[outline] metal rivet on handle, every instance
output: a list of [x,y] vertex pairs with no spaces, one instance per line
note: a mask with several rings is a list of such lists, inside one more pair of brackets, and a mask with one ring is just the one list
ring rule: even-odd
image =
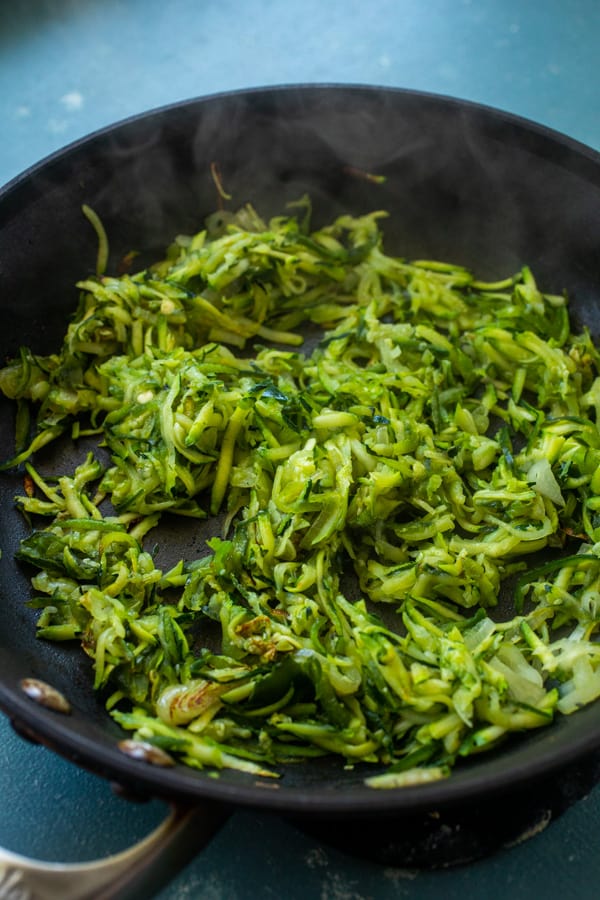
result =
[[165,767],[170,767],[175,765],[175,761],[172,756],[165,751],[149,742],[127,739],[119,742],[118,747],[120,751],[134,759],[153,765]]
[[29,698],[40,705],[58,712],[69,714],[71,711],[71,706],[69,702],[62,693],[45,682],[41,680],[33,678],[26,678],[20,681],[21,688]]

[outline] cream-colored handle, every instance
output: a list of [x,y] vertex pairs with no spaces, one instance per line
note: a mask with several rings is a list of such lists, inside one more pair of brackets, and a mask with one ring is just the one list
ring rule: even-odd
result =
[[0,849],[0,900],[138,900],[150,898],[177,873],[183,864],[199,851],[226,818],[225,809],[208,807],[185,809],[175,807],[167,819],[143,840],[127,850],[100,860],[83,863],[62,863],[44,862]]

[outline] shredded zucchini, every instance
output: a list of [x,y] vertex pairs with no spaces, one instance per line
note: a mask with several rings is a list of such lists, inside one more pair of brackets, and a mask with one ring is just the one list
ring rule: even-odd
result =
[[[94,662],[95,682],[117,723],[190,765],[273,775],[278,764],[323,754],[338,754],[343,764],[368,763],[372,788],[395,787],[446,777],[461,758],[496,746],[512,733],[537,728],[600,697],[600,357],[588,333],[571,334],[566,297],[541,293],[529,268],[499,282],[485,284],[464,268],[435,261],[407,261],[385,253],[378,212],[311,230],[308,201],[301,201],[300,213],[263,222],[253,208],[213,216],[198,235],[177,238],[162,261],[133,275],[105,276],[106,240],[99,218],[87,212],[102,238],[98,275],[79,282],[80,304],[56,353],[43,357],[26,348],[0,372],[0,389],[18,404],[16,451],[2,468],[25,466],[27,488],[15,503],[37,525],[22,542],[17,556],[37,570],[32,579],[40,638],[79,641]],[[165,515],[199,519],[220,514],[226,525],[201,556],[164,566],[157,527]],[[46,444],[67,435],[97,437],[98,450],[84,455],[74,471],[43,475],[38,468]],[[301,350],[306,326],[321,333],[313,349]],[[496,610],[502,591],[512,597],[510,612]]]

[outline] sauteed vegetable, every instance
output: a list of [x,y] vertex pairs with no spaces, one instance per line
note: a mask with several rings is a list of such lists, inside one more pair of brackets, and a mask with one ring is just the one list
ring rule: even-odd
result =
[[[542,294],[528,268],[498,283],[484,283],[459,265],[395,258],[384,251],[380,211],[311,230],[309,202],[301,201],[293,212],[265,223],[251,207],[212,216],[201,233],[176,239],[163,260],[133,275],[96,275],[79,282],[80,302],[59,350],[45,357],[26,348],[0,372],[0,388],[17,402],[17,452],[3,467],[24,466],[24,492],[15,502],[35,527],[22,542],[17,556],[37,570],[32,579],[40,639],[78,640],[94,662],[95,682],[117,723],[191,766],[229,767],[261,775],[276,774],[276,764],[327,753],[340,754],[343,764],[378,763],[366,780],[372,787],[393,787],[446,776],[459,758],[496,746],[510,734],[543,726],[600,696],[600,403],[599,354],[587,332],[571,334],[566,297]],[[166,516],[185,516],[192,531],[201,519],[214,516],[220,529],[197,559],[163,562],[158,524]],[[43,474],[44,447],[59,438],[82,446],[76,470]],[[303,347],[304,335],[316,333],[314,346]]]

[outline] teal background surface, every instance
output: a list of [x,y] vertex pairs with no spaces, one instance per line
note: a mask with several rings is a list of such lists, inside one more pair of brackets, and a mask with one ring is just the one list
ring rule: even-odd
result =
[[[0,4],[0,185],[58,148],[114,121],[167,103],[219,91],[270,84],[319,82],[379,84],[437,92],[490,105],[533,119],[600,150],[600,97],[599,86],[600,6],[595,0],[410,0],[160,0],[17,0]],[[259,897],[341,900],[460,898],[596,898],[600,876],[600,787],[546,829],[520,845],[473,864],[439,872],[418,872],[366,863],[331,849],[280,818],[251,811],[236,812],[213,840],[159,895],[160,900],[242,900]],[[18,738],[0,715],[0,844],[9,849],[51,860],[86,860],[122,849],[152,829],[166,813],[163,803],[130,804],[112,794],[106,782]]]

